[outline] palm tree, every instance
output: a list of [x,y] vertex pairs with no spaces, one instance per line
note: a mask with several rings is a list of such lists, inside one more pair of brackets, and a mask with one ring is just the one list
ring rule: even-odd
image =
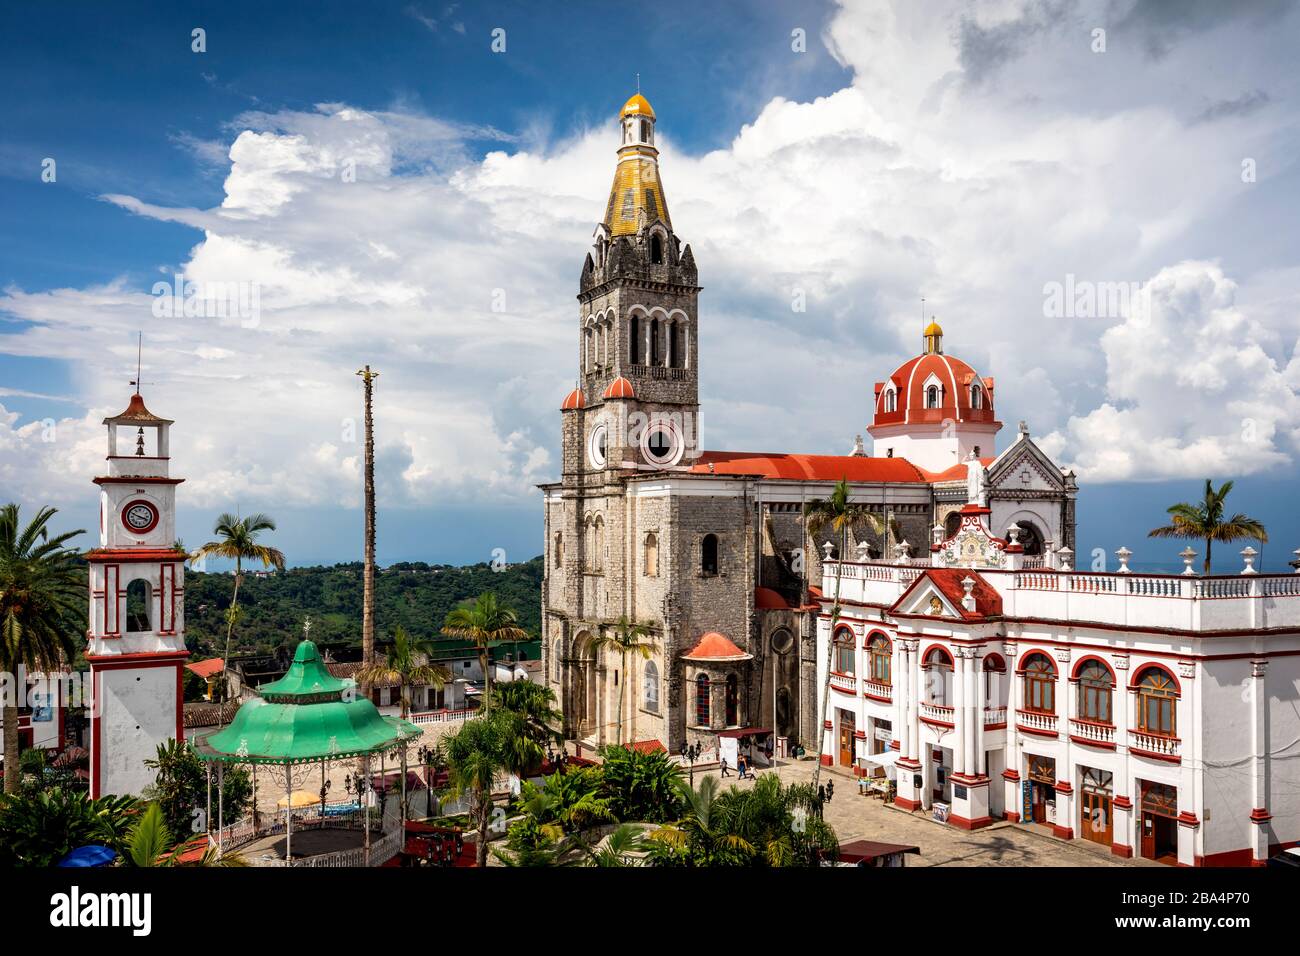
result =
[[401,717],[406,720],[410,713],[409,689],[414,685],[429,685],[441,690],[451,678],[449,671],[441,665],[428,663],[433,649],[428,642],[412,639],[402,626],[398,625],[394,631],[392,648],[383,660],[363,665],[356,675],[357,682],[364,685],[396,682],[399,686]]
[[494,809],[492,794],[496,778],[518,766],[541,758],[541,749],[532,743],[536,753],[529,751],[529,741],[518,737],[520,718],[512,712],[502,709],[465,722],[460,730],[446,739],[446,747],[452,794],[458,798],[468,793],[472,801],[471,817],[475,822],[477,833],[476,858],[478,867],[486,867],[488,855],[488,832]]
[[[79,628],[79,616],[84,626],[85,572],[81,569],[77,550],[66,546],[70,539],[85,532],[78,530],[51,537],[47,526],[57,510],[43,507],[25,527],[21,527],[19,506],[12,502],[0,509],[0,671],[15,675],[21,669],[51,673],[72,660],[75,650],[72,636]],[[3,701],[4,747],[4,793],[17,793],[19,779],[18,698],[27,688],[18,687]]]
[[449,636],[470,639],[477,647],[480,664],[484,677],[484,708],[491,707],[491,677],[488,661],[488,651],[492,645],[505,641],[517,641],[527,638],[528,632],[518,625],[516,613],[511,609],[500,605],[494,592],[489,591],[479,595],[474,604],[455,608],[446,617],[442,631]]
[[597,651],[606,648],[619,651],[621,658],[621,671],[623,678],[619,683],[618,730],[617,744],[623,744],[624,709],[624,694],[627,683],[627,659],[629,654],[635,654],[646,660],[651,658],[656,645],[652,637],[648,641],[649,631],[645,625],[635,623],[629,620],[626,615],[621,615],[612,630],[604,631],[592,641],[592,648]]
[[1254,539],[1266,544],[1268,537],[1264,524],[1239,512],[1224,519],[1224,501],[1234,485],[1232,481],[1226,481],[1215,491],[1211,480],[1206,479],[1203,501],[1183,502],[1170,506],[1166,511],[1171,517],[1171,524],[1155,528],[1149,532],[1149,537],[1159,538],[1204,539],[1206,549],[1202,573],[1209,574],[1211,570],[1211,548],[1214,541],[1228,542],[1244,538]]
[[562,720],[562,715],[555,707],[555,693],[549,688],[526,679],[496,685],[493,692],[494,705],[513,712],[522,717],[525,736],[544,748],[548,743],[560,744],[563,740],[563,735],[556,727]]
[[[191,840],[172,845],[172,836],[159,803],[150,803],[131,830],[126,841],[126,857],[135,867],[240,867],[248,865],[238,854],[220,854],[203,836],[203,845]],[[186,860],[191,851],[197,851],[201,846],[202,852]]]
[[[810,537],[815,540],[829,529],[839,537],[838,556],[843,561],[848,549],[848,536],[851,528],[866,522],[877,534],[885,534],[885,521],[865,505],[851,502],[847,479],[840,479],[829,498],[809,501],[804,505],[804,513]],[[819,781],[825,737],[823,725],[829,702],[829,675],[831,669],[835,629],[841,613],[840,597],[842,574],[842,563],[837,563],[836,570],[834,602],[831,615],[827,653],[826,680],[823,686],[816,726],[818,742],[818,757],[813,776],[814,787]]]
[[220,539],[203,544],[191,557],[196,559],[210,557],[234,560],[236,564],[232,602],[226,613],[227,632],[222,672],[222,700],[227,692],[226,674],[228,668],[233,627],[239,615],[238,598],[242,577],[243,560],[260,561],[264,567],[284,568],[285,560],[282,551],[258,543],[257,538],[264,531],[275,531],[276,527],[274,520],[266,514],[256,513],[242,519],[230,513],[222,513],[214,525],[214,532]]

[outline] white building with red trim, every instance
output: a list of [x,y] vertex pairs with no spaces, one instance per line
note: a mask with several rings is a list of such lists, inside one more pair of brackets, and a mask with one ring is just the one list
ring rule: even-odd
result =
[[986,524],[990,511],[977,503],[964,507],[959,532],[946,538],[938,527],[928,562],[828,561],[823,570],[819,639],[819,679],[830,683],[823,761],[893,775],[902,808],[939,809],[952,825],[975,829],[1002,819],[1041,824],[1060,838],[1098,842],[1120,856],[1138,855],[1180,865],[1249,865],[1300,841],[1300,711],[1300,574],[1256,574],[1250,548],[1241,574],[1202,577],[1188,568],[1180,575],[1129,574],[1124,550],[1119,573],[1079,573],[1063,561],[1053,568],[1027,568],[1018,544],[996,537]]
[[[169,432],[172,421],[151,414],[137,390],[123,413],[103,420],[107,430],[107,473],[93,480],[100,490],[100,547],[89,552],[89,619],[87,656],[91,683],[90,787],[92,796],[140,793],[154,778],[144,763],[167,738],[184,739],[183,668],[188,656],[184,638],[184,552],[176,547],[175,510],[176,486],[184,480],[169,476]],[[134,443],[130,449],[119,449],[121,438]]]

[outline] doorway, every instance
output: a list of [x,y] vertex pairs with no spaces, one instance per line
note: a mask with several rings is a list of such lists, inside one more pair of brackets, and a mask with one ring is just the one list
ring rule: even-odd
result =
[[1177,791],[1173,786],[1142,782],[1141,848],[1141,857],[1174,866],[1177,862]]
[[1030,789],[1030,805],[1032,822],[1042,824],[1055,824],[1056,784],[1055,759],[1030,755],[1027,776]]
[[1112,797],[1113,773],[1084,767],[1083,772],[1080,803],[1080,832],[1086,840],[1109,847],[1113,841]]
[[856,728],[854,715],[848,711],[838,710],[839,724],[839,765],[849,767],[853,766],[854,760],[854,739]]

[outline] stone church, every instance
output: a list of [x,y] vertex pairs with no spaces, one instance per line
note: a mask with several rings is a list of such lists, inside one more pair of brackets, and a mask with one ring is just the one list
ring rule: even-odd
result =
[[[720,732],[758,727],[815,750],[819,692],[815,651],[822,559],[836,556],[837,542],[810,537],[803,515],[806,502],[829,496],[839,479],[848,481],[853,499],[877,511],[885,534],[856,528],[848,558],[929,564],[929,552],[957,534],[961,508],[977,498],[991,510],[990,525],[1023,546],[1027,566],[1068,561],[1074,544],[1076,483],[1034,444],[1023,422],[1013,443],[998,455],[993,381],[943,350],[943,330],[934,322],[924,331],[922,352],[873,387],[869,454],[859,439],[850,455],[710,451],[699,448],[698,268],[691,250],[674,231],[658,165],[653,108],[639,92],[622,106],[617,164],[608,203],[579,277],[578,382],[561,404],[562,477],[543,486],[546,550],[541,616],[546,678],[561,707],[566,737],[592,748],[619,739],[621,701],[623,742],[661,741],[671,753],[692,742],[712,750]],[[648,659],[601,647],[598,637],[613,630],[621,616],[645,626],[654,649]]]

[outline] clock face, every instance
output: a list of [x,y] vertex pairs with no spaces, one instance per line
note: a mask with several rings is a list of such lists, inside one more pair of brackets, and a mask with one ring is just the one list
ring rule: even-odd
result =
[[137,533],[145,533],[153,529],[158,522],[159,515],[157,510],[151,503],[144,501],[136,501],[127,505],[123,512],[123,520],[128,529]]

